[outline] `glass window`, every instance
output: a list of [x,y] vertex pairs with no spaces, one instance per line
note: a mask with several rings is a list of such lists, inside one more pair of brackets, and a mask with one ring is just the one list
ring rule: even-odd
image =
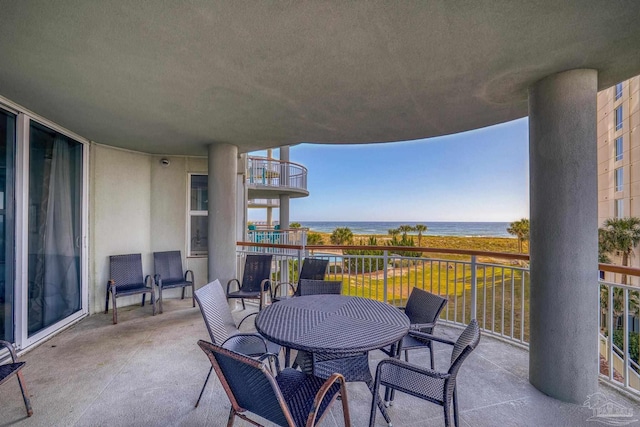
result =
[[189,245],[188,252],[190,256],[202,256],[207,255],[208,251],[208,175],[191,174],[189,178],[190,188],[189,200],[190,200],[188,229],[189,241]]
[[13,332],[14,328],[13,319],[13,286],[14,280],[13,275],[14,251],[14,209],[13,196],[15,129],[16,115],[0,110],[0,340],[14,341]]
[[623,153],[624,149],[623,144],[623,137],[621,136],[615,139],[615,161],[618,161],[623,159]]
[[623,120],[622,113],[623,115],[622,105],[620,105],[616,108],[615,113],[615,130],[619,130],[622,129],[623,124]]
[[623,189],[623,167],[615,169],[615,190],[616,192],[624,190]]
[[615,87],[615,100],[617,100],[621,98],[622,97],[623,85],[622,83],[618,83]]
[[614,216],[617,218],[622,218],[624,215],[623,203],[623,199],[617,199],[615,200],[614,211]]

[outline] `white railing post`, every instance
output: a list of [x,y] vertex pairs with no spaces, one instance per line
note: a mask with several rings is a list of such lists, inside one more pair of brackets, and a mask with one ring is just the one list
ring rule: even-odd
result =
[[608,302],[608,348],[609,352],[608,356],[609,374],[609,380],[612,381],[614,377],[614,372],[613,353],[614,355],[613,346],[614,341],[613,338],[613,317],[614,291],[613,286],[609,285]]
[[477,263],[476,255],[471,255],[471,296],[470,311],[471,319],[477,319],[477,267],[476,263]]
[[624,387],[627,388],[629,387],[629,367],[630,363],[629,344],[629,327],[628,323],[629,311],[629,289],[624,288],[624,308],[623,313],[624,317],[623,322],[623,355],[624,367],[623,371],[624,375]]
[[388,251],[384,249],[383,254],[383,300],[384,302],[388,302],[387,294],[388,288]]

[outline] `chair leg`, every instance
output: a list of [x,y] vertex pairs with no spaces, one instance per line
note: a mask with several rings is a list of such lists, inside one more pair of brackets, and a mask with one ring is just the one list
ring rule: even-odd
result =
[[27,388],[21,371],[18,371],[16,374],[20,386],[28,417],[32,417],[33,413]]
[[[152,283],[151,290],[151,295],[152,311],[152,315],[155,316],[156,314],[156,306],[157,302],[155,296],[155,291]],[[160,300],[160,307],[162,307],[162,303]]]
[[459,426],[458,407],[457,397],[457,393],[456,388],[454,388],[453,395],[453,408],[454,422],[454,426],[457,427]]
[[147,293],[143,293],[142,296],[142,300],[141,307],[144,307],[145,304],[146,294]]
[[182,288],[182,292],[181,299],[184,300],[186,287],[183,286]]
[[235,414],[235,410],[234,412],[233,406],[230,411],[228,420],[227,427],[232,427],[234,422]]
[[445,397],[445,401],[443,405],[444,413],[444,415],[445,427],[450,427],[451,425],[451,413],[450,415],[451,409],[451,402],[447,399]]
[[195,295],[195,289],[194,285],[191,285],[192,291],[192,306],[194,307],[196,306]]
[[208,374],[202,388],[197,401],[195,405],[196,409],[198,406],[205,389],[212,372],[213,368],[212,366],[211,366]]
[[110,289],[110,285],[107,285],[106,298],[105,308],[105,312],[103,313],[107,314],[108,313],[109,297]]
[[430,353],[430,357],[431,369],[434,370],[435,370],[435,365],[433,347],[431,340],[428,345],[428,346]]
[[113,314],[113,324],[117,324],[118,323],[117,318],[117,307],[116,296],[112,289],[111,291],[112,295]]
[[241,299],[242,305],[243,306],[243,310],[246,309],[244,299]]
[[163,312],[163,307],[162,290],[162,286],[159,286],[158,289],[159,294],[158,298],[159,312],[161,315]]

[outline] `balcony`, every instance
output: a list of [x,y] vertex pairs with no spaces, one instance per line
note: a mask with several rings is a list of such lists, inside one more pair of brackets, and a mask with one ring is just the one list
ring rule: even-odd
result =
[[279,195],[287,195],[292,198],[306,197],[310,194],[307,190],[307,169],[303,166],[296,163],[267,158],[253,156],[248,158],[247,178],[248,196],[249,199],[271,199],[278,198]]
[[[151,316],[150,307],[129,306],[119,310],[120,323],[112,326],[110,315],[94,314],[22,356],[27,365],[24,372],[34,408],[34,417],[26,419],[18,385],[14,380],[0,386],[0,420],[11,425],[75,426],[104,425],[224,425],[230,406],[218,380],[211,379],[199,408],[193,407],[209,367],[209,362],[196,344],[198,339],[209,339],[198,308],[192,308],[189,300],[168,299],[162,315]],[[317,257],[329,257],[330,263],[329,278],[343,280],[345,294],[380,299],[399,306],[405,302],[411,287],[416,286],[446,295],[450,298],[435,333],[454,339],[460,332],[460,327],[475,316],[484,330],[480,344],[461,368],[458,379],[461,426],[530,425],[585,425],[589,421],[604,421],[592,407],[564,403],[546,396],[528,382],[528,310],[529,276],[524,255],[410,248],[422,255],[399,253],[401,248],[380,247],[381,254],[360,255],[344,251],[358,251],[359,247],[298,247],[296,255],[274,254],[273,276],[280,277],[312,249]],[[636,420],[640,413],[640,403],[629,394],[636,393],[629,373],[636,368],[628,361],[630,343],[619,346],[605,345],[600,354],[617,354],[624,365],[604,360],[599,399],[632,411]],[[601,333],[607,343],[616,316],[622,316],[624,333],[631,327],[628,318],[632,304],[620,305],[636,298],[637,288],[618,284],[620,273],[632,274],[633,269],[607,268],[609,281],[601,281],[603,300],[613,300],[614,313],[604,309]],[[390,411],[395,426],[443,425],[442,408],[399,393]],[[371,396],[363,383],[348,383],[349,403],[354,426],[368,425]],[[276,251],[280,245],[247,242],[239,247],[238,257],[250,252]],[[450,353],[448,346],[435,346],[436,367],[447,366]],[[412,353],[411,362],[427,367],[429,354],[425,351]],[[341,426],[341,419],[338,412],[325,418],[321,426]],[[371,370],[384,355],[374,350],[370,358]],[[238,322],[247,312],[239,310],[234,313]],[[243,330],[251,330],[254,325],[243,325]],[[626,386],[627,395],[617,392]],[[381,416],[376,425],[385,425]],[[239,420],[235,426],[248,426]],[[341,252],[329,256],[328,251]]]
[[[24,372],[34,408],[34,417],[26,418],[17,381],[0,385],[0,418],[2,422],[17,426],[83,426],[106,425],[130,426],[149,425],[198,425],[225,426],[230,406],[218,379],[213,374],[199,408],[193,407],[210,366],[208,360],[196,344],[198,339],[209,339],[198,308],[192,308],[187,300],[166,300],[164,314],[151,317],[149,309],[136,306],[119,309],[120,323],[112,326],[110,315],[97,314],[87,318],[21,357],[28,364]],[[548,397],[536,390],[528,381],[528,351],[486,334],[476,349],[462,367],[458,377],[459,402],[461,426],[530,425],[585,425],[594,414],[591,408],[561,402]],[[442,426],[442,408],[399,393],[390,411],[395,426]],[[363,383],[348,383],[349,403],[354,427],[368,425],[371,396]],[[640,414],[640,405],[602,384],[600,390],[606,399],[633,411],[634,415]],[[435,346],[436,366],[447,366],[450,350],[445,346]],[[342,427],[340,413],[327,415],[321,426]],[[438,333],[454,339],[460,331],[457,327],[443,326],[436,329]],[[412,363],[428,365],[428,352],[412,353]],[[383,356],[382,352],[371,352],[372,369]],[[238,420],[235,427],[249,426],[245,422]],[[382,417],[377,417],[377,426],[385,425]],[[244,315],[244,310],[235,313],[238,320]],[[340,411],[339,404],[332,411]]]

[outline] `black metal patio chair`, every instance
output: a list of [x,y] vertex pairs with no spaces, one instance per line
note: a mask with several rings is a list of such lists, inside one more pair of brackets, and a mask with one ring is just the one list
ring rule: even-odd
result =
[[11,359],[11,363],[8,363],[0,365],[0,385],[6,382],[14,375],[16,376],[21,390],[28,417],[32,417],[33,412],[28,391],[21,370],[25,366],[25,362],[18,362],[17,354],[11,343],[0,339],[0,347],[6,347],[9,352]]
[[335,294],[340,295],[342,291],[342,281],[315,280],[305,279],[301,279],[298,285],[297,289],[300,296],[312,295],[327,294]]
[[[329,259],[315,258],[305,258],[298,278],[297,286],[295,286],[291,283],[279,283],[273,289],[271,297],[273,302],[293,297],[300,296],[300,288],[299,288],[301,280],[324,280],[329,262]],[[288,291],[287,295],[279,295],[278,293],[280,286],[288,286]]]
[[183,272],[181,251],[167,251],[165,252],[154,252],[154,269],[155,273],[154,278],[155,282],[158,287],[158,294],[159,312],[163,314],[163,289],[182,288],[182,294],[181,299],[185,298],[185,291],[187,287],[191,287],[192,295],[192,306],[195,307],[194,278],[193,270],[187,270]]
[[[411,324],[409,332],[403,339],[401,344],[401,348],[404,352],[406,361],[409,361],[409,350],[428,348],[430,353],[431,369],[434,369],[434,356],[431,340],[424,338],[420,335],[413,334],[419,332],[431,334],[439,318],[440,314],[448,300],[442,297],[418,288],[414,287],[407,301],[406,307],[402,308],[409,319]],[[381,351],[394,358],[397,354],[397,347],[393,346],[381,349]]]
[[111,294],[113,302],[113,323],[117,325],[117,309],[116,298],[124,296],[129,296],[142,294],[142,301],[141,306],[144,306],[147,293],[151,294],[151,303],[153,307],[153,315],[156,315],[156,306],[154,286],[150,274],[143,278],[141,254],[114,255],[109,257],[110,261],[110,279],[107,286],[105,309],[105,314],[108,313],[109,301],[109,295]]
[[342,405],[345,426],[351,426],[344,376],[336,373],[325,380],[290,368],[286,368],[274,376],[264,363],[208,342],[200,340],[198,344],[207,355],[231,403],[227,427],[232,427],[236,416],[254,425],[261,425],[247,417],[248,412],[262,417],[280,426],[295,427],[312,427],[321,422],[331,404],[340,396]]
[[[194,297],[199,307],[212,342],[239,353],[252,357],[258,357],[267,353],[278,354],[281,346],[267,340],[257,333],[241,333],[233,318],[222,287],[218,279],[217,279],[195,291]],[[195,406],[198,407],[212,371],[211,367],[206,378]]]
[[[443,372],[421,367],[393,358],[385,359],[378,364],[374,388],[376,396],[381,386],[393,389],[436,404],[443,406],[444,410],[445,426],[451,426],[451,408],[453,404],[454,426],[459,426],[456,380],[460,368],[463,362],[478,345],[480,338],[480,330],[477,322],[474,318],[455,342],[447,339],[423,333],[424,337],[434,341],[445,343],[453,346],[450,365],[448,371]],[[374,427],[377,409],[375,398],[371,408],[369,427]]]
[[[241,283],[238,279],[232,279],[227,283],[226,298],[241,299],[243,310],[245,307],[245,299],[259,299],[259,311],[264,305],[264,297],[266,292],[270,292],[271,288],[271,271],[272,255],[255,255],[251,254],[246,256],[243,275]],[[229,291],[233,282],[237,284],[238,290],[233,292]]]

